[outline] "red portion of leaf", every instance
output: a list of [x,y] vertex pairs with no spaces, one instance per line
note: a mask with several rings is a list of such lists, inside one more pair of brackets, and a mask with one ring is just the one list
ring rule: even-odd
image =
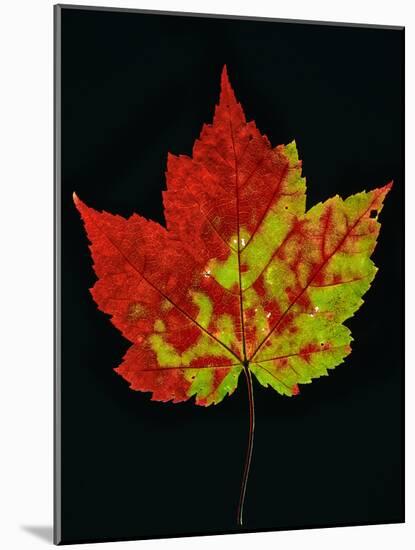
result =
[[[243,225],[253,238],[269,208],[290,195],[284,185],[285,179],[290,170],[289,161],[283,152],[284,146],[272,148],[267,137],[260,134],[253,121],[247,123],[241,105],[237,102],[229,81],[226,68],[222,72],[220,102],[216,109],[212,125],[204,125],[199,139],[195,142],[192,158],[182,155],[178,157],[169,154],[167,176],[168,189],[164,194],[165,215],[168,229],[180,239],[197,260],[215,258],[222,260],[228,256],[230,243]],[[247,245],[236,242],[231,247],[237,251]]]

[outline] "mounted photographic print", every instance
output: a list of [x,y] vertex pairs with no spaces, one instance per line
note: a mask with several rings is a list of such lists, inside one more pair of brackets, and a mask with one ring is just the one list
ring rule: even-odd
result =
[[55,542],[60,544],[404,522],[403,423],[404,358],[403,354],[404,28],[158,12],[55,5],[55,207],[56,213]]

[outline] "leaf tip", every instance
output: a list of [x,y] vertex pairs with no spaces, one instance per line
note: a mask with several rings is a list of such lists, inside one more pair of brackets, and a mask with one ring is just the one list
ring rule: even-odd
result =
[[389,192],[393,186],[393,179],[383,186],[379,188],[378,187],[379,196],[382,196],[382,200]]
[[74,191],[72,195],[74,204],[81,216],[83,218],[88,209],[87,205],[80,199],[76,193]]
[[83,206],[85,206],[81,199],[78,196],[75,191],[74,191],[72,195],[74,204],[75,204],[76,208],[80,211]]
[[[227,97],[231,97],[235,95],[234,94],[229,78],[227,66],[228,65],[224,64],[221,75],[221,86],[222,92],[226,91],[226,95]],[[232,98],[235,99],[234,97]]]

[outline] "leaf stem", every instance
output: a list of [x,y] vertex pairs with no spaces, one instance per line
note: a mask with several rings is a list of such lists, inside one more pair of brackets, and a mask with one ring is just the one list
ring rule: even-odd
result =
[[255,413],[252,377],[248,361],[244,361],[244,372],[247,384],[247,388],[249,404],[249,425],[248,444],[245,461],[242,479],[240,495],[237,513],[237,522],[239,526],[243,526],[243,512],[247,486],[248,479],[252,457],[254,437],[255,421]]

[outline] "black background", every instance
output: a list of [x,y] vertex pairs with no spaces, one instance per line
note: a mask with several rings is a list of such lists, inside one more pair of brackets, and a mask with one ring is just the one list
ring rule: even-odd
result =
[[308,187],[308,207],[335,194],[344,196],[395,181],[381,216],[382,229],[374,259],[380,269],[361,309],[347,323],[354,335],[353,353],[329,376],[302,387],[299,397],[285,398],[254,383],[257,419],[255,447],[245,510],[245,531],[403,521],[403,270],[403,30],[382,29],[207,18],[62,8],[62,388],[62,542],[71,542],[241,531],[236,527],[236,511],[247,436],[248,408],[244,377],[234,395],[212,408],[197,407],[191,402],[176,405],[151,402],[148,394],[134,393],[115,371],[129,344],[97,308],[88,291],[96,281],[83,227],[71,198],[73,190],[92,207],[127,216],[135,212],[164,224],[161,193],[164,188],[167,151],[189,155],[203,123],[211,121],[218,95],[221,68],[226,62],[232,84],[247,114],[275,145],[296,139]]

